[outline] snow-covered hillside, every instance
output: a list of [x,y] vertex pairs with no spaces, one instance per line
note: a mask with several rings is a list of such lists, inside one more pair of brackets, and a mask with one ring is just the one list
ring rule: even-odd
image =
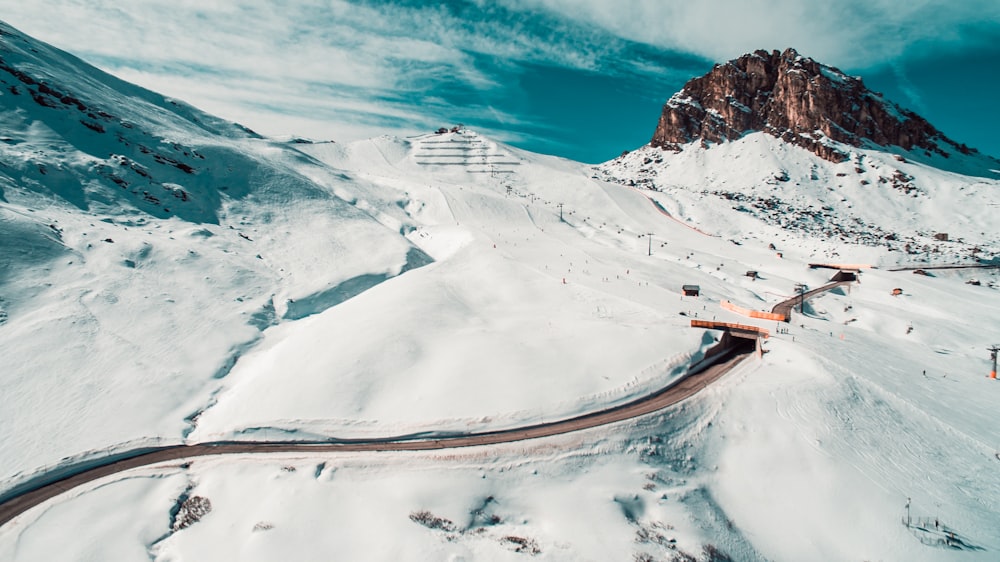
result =
[[[48,501],[0,527],[0,558],[7,560],[241,560],[333,558],[355,560],[992,560],[1000,550],[1000,441],[993,422],[1000,385],[984,377],[1000,306],[997,269],[908,271],[864,269],[860,281],[811,300],[785,324],[752,320],[722,307],[723,301],[767,311],[802,284],[819,287],[833,272],[807,268],[810,262],[894,265],[930,259],[936,263],[996,257],[997,234],[988,227],[997,182],[955,175],[868,150],[839,165],[757,135],[706,149],[690,147],[678,154],[641,149],[599,168],[519,150],[470,131],[342,143],[267,140],[129,86],[3,27],[1,58],[35,85],[7,71],[0,104],[9,142],[0,145],[0,308],[0,453],[0,495],[53,470],[158,442],[388,437],[517,427],[622,403],[675,381],[718,335],[689,325],[692,318],[756,324],[773,332],[764,353],[678,406],[629,422],[551,438],[438,452],[218,456],[166,463],[109,476]],[[75,103],[50,107],[33,99],[46,86],[116,117],[94,131]],[[685,284],[699,285],[701,297],[681,296]]]
[[[328,144],[303,145],[301,149],[353,171],[370,188],[358,194],[367,206],[395,216],[410,239],[437,262],[377,287],[319,316],[269,330],[260,345],[235,367],[215,405],[200,416],[194,438],[205,440],[272,427],[343,436],[372,436],[504,427],[524,422],[552,419],[637,396],[681,373],[707,341],[698,332],[684,329],[688,304],[678,298],[679,285],[692,265],[655,242],[660,253],[674,263],[658,273],[646,264],[647,239],[638,237],[658,215],[645,199],[619,187],[589,180],[585,166],[522,153],[469,132],[413,139],[379,138],[342,147]],[[444,166],[423,160],[427,145],[445,141],[481,143],[518,168],[516,173],[486,173],[477,161]],[[560,220],[557,200],[563,203],[564,219]],[[295,372],[295,384],[289,384],[288,370]],[[580,207],[595,210],[582,217]]]
[[0,407],[0,471],[7,486],[62,458],[102,450],[118,442],[183,439],[192,418],[210,399],[239,355],[284,316],[300,317],[336,303],[344,292],[431,261],[397,232],[334,192],[347,181],[339,172],[309,162],[305,156],[278,143],[258,139],[235,126],[110,77],[76,59],[4,26],[0,30],[0,124],[0,354],[2,358]]
[[[1000,180],[966,176],[917,162],[899,148],[896,153],[862,149],[828,141],[849,158],[837,164],[765,133],[751,133],[735,141],[705,145],[690,143],[678,152],[645,146],[600,166],[600,178],[646,190],[670,212],[696,226],[723,222],[727,225],[714,233],[739,239],[752,234],[759,240],[773,240],[816,248],[817,257],[835,258],[847,248],[856,255],[860,252],[884,266],[923,263],[939,264],[969,263],[1000,258],[1000,234],[990,226],[1000,202]],[[947,233],[949,239],[942,241],[934,236]],[[873,248],[874,252],[858,249],[858,245]]]

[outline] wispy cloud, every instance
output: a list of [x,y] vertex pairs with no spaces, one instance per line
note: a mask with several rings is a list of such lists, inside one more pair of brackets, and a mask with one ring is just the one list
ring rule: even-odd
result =
[[[329,134],[343,124],[361,130],[366,122],[384,130],[390,120],[398,127],[425,126],[437,116],[419,107],[440,111],[440,104],[423,104],[419,98],[444,76],[477,90],[496,87],[495,79],[477,70],[467,49],[459,48],[452,34],[472,32],[463,23],[442,10],[358,5],[345,2],[300,2],[290,6],[269,2],[205,2],[152,0],[140,3],[122,3],[109,1],[45,0],[29,3],[4,1],[0,5],[8,21],[32,34],[75,53],[117,75],[230,118],[241,118],[269,133]],[[501,50],[502,40],[487,44],[480,38],[477,48]],[[291,131],[283,128],[296,116],[295,124],[307,130]]]
[[[476,114],[476,105],[482,105],[485,127],[517,122],[517,116],[499,114],[489,105],[489,93],[504,88],[495,74],[482,71],[476,57],[486,56],[504,66],[530,60],[562,66],[596,68],[603,49],[568,31],[539,33],[533,22],[522,21],[517,13],[465,4],[402,4],[312,0],[292,3],[153,0],[128,4],[110,0],[36,0],[32,2],[1,0],[3,17],[28,32],[73,52],[119,76],[270,134],[299,134],[322,137],[368,136],[389,129],[406,131],[437,126],[442,118]],[[434,93],[444,83],[475,94],[459,107]]]
[[[727,60],[756,49],[795,47],[804,53],[831,64],[855,68],[864,68],[885,64],[914,50],[940,48],[973,41],[995,41],[1000,25],[1000,4],[993,0],[908,0],[842,0],[837,2],[798,0],[615,0],[499,0],[514,9],[542,11],[603,28],[618,37],[642,43],[696,54],[715,60]],[[991,29],[993,33],[974,34],[977,29]]]
[[840,2],[789,0],[449,0],[431,3],[415,0],[301,0],[294,2],[218,0],[31,0],[0,0],[0,13],[10,23],[122,77],[266,133],[345,139],[385,132],[422,130],[460,120],[486,130],[509,130],[507,137],[524,138],[545,134],[545,122],[534,122],[520,80],[534,68],[549,67],[618,78],[633,100],[643,98],[653,106],[691,75],[703,72],[713,60],[724,60],[754,49],[794,46],[806,55],[852,70],[887,64],[921,49],[947,48],[973,41],[989,41],[1000,26],[1000,5],[993,0],[942,1],[845,0]]

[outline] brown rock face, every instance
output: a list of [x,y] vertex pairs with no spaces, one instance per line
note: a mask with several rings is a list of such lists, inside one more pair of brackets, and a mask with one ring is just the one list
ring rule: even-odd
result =
[[836,162],[842,161],[848,157],[829,143],[828,139],[854,146],[898,146],[906,150],[920,149],[948,156],[951,151],[969,154],[976,151],[948,139],[921,117],[886,100],[879,94],[869,91],[860,79],[847,76],[837,69],[801,56],[792,48],[780,53],[760,50],[714,67],[707,75],[691,80],[665,104],[651,144],[666,149],[679,150],[680,145],[699,139],[704,143],[736,139],[750,132],[763,131],[812,151],[823,158]]

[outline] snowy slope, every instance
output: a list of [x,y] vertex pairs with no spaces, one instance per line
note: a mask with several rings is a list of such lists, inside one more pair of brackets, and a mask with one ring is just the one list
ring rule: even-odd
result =
[[[196,438],[300,432],[352,436],[498,427],[568,415],[652,385],[613,377],[603,384],[589,368],[608,362],[627,376],[655,358],[632,348],[651,329],[662,354],[687,324],[686,314],[748,322],[718,307],[722,298],[764,310],[789,294],[796,281],[818,287],[831,275],[804,265],[830,258],[851,263],[895,263],[897,252],[880,245],[838,244],[792,232],[778,239],[763,223],[692,204],[691,212],[705,212],[704,235],[664,215],[646,196],[675,211],[681,206],[667,197],[594,180],[588,167],[496,146],[521,160],[513,174],[483,174],[474,165],[434,167],[419,162],[420,140],[380,138],[345,146],[315,145],[304,150],[332,160],[407,204],[414,229],[409,235],[439,262],[386,284],[304,323],[273,331],[233,374],[217,405],[200,418]],[[990,558],[1000,543],[990,522],[997,516],[996,437],[989,420],[998,388],[984,378],[988,329],[999,309],[996,270],[937,272],[927,277],[879,269],[862,273],[863,283],[816,301],[771,343],[763,362],[740,370],[716,394],[695,399],[695,420],[660,419],[649,433],[634,430],[597,436],[626,444],[596,447],[625,471],[669,471],[667,501],[641,490],[589,498],[559,520],[586,527],[596,521],[611,542],[624,535],[640,546],[655,526],[692,520],[703,529],[681,533],[685,551],[697,551],[699,543],[721,544],[737,559],[907,559]],[[565,539],[548,527],[552,514],[538,515],[544,519],[520,531],[534,537],[551,559],[581,559],[599,552],[621,560],[644,549],[619,544],[608,551],[595,550],[583,538]],[[944,532],[911,530],[899,524],[907,497],[912,498],[914,517],[938,518],[975,550],[948,550],[921,543],[944,538]],[[444,550],[415,537],[421,557],[436,553],[492,559],[476,539],[456,534]],[[385,498],[357,527],[359,535],[334,544],[364,549],[379,543],[365,529],[398,504]],[[926,218],[892,207],[891,200],[872,219],[898,232]],[[512,458],[501,454],[482,473],[506,481],[500,488],[521,498],[536,496],[504,476]],[[599,467],[604,461],[565,460],[554,464],[550,484]],[[678,285],[698,282],[707,296],[693,303],[677,296]],[[661,313],[648,326],[622,306],[644,304]],[[619,325],[623,338],[585,319],[587,308]],[[483,494],[462,484],[453,493],[473,506]],[[346,332],[362,314],[374,324],[373,333]],[[939,174],[958,186],[981,181],[923,169],[924,176]],[[474,507],[437,507],[455,521]],[[391,519],[404,535],[414,530],[401,512]],[[621,509],[623,497],[633,498],[643,517]],[[299,360],[326,335],[330,348]],[[377,359],[365,353],[364,341],[377,341]],[[452,467],[440,466],[438,479],[455,479]],[[653,257],[646,254],[646,232],[654,232]],[[723,176],[727,168],[704,166],[708,176]],[[404,502],[415,511],[429,504],[413,499]],[[661,544],[649,552],[666,557],[671,550]],[[742,274],[756,269],[762,277],[754,282]],[[784,254],[780,260],[768,246],[773,240]],[[575,447],[586,456],[592,441]],[[672,343],[681,352],[691,341]],[[562,342],[568,332],[576,349]],[[553,389],[550,372],[560,373]]]
[[[844,245],[871,247],[875,251],[862,251],[884,266],[922,262],[955,263],[997,258],[998,231],[988,227],[1000,201],[1000,180],[951,173],[919,162],[903,151],[897,154],[857,148],[829,141],[850,158],[837,164],[817,157],[812,153],[764,133],[750,133],[735,141],[703,146],[692,142],[676,152],[645,146],[600,166],[602,178],[647,190],[673,214],[696,225],[727,223],[716,234],[739,237],[754,231],[759,240],[772,238],[785,243],[814,248],[817,253],[833,259]],[[936,233],[948,233],[950,241],[942,242],[933,238]]]
[[83,455],[128,441],[179,440],[190,430],[189,419],[207,403],[239,354],[260,337],[261,331],[288,315],[302,316],[336,303],[336,288],[361,278],[370,284],[431,261],[397,232],[334,193],[343,176],[327,167],[307,178],[311,165],[306,156],[178,103],[110,77],[72,57],[5,27],[0,28],[0,121],[3,131],[0,153],[0,351],[2,356],[0,408],[0,470],[6,487],[65,456]]
[[[122,83],[4,27],[3,63],[112,116],[98,133],[75,102],[51,108],[34,100],[25,81],[8,72],[0,102],[8,140],[0,146],[0,298],[0,385],[0,490],[7,490],[52,466],[158,441],[383,436],[512,427],[620,403],[672,381],[713,342],[713,333],[690,328],[691,317],[757,324],[774,331],[762,359],[749,361],[689,401],[647,418],[551,439],[433,453],[286,455],[205,458],[117,474],[61,496],[0,527],[0,558],[7,560],[182,560],[255,559],[496,560],[726,560],[980,560],[993,560],[1000,549],[1000,445],[993,421],[1000,386],[984,377],[999,306],[997,270],[933,270],[929,276],[866,268],[859,283],[816,298],[787,325],[750,320],[720,307],[723,300],[763,311],[791,295],[797,282],[819,287],[832,273],[806,267],[818,261],[889,265],[930,260],[938,262],[996,259],[997,233],[989,228],[997,182],[945,172],[873,151],[858,151],[849,163],[832,164],[764,136],[672,154],[641,149],[598,169],[516,149],[469,131],[407,138],[382,137],[348,144],[270,141]],[[181,524],[194,500],[205,497],[212,508],[193,524]],[[948,528],[969,547],[965,551],[936,545]],[[909,497],[913,521],[931,521],[924,530],[900,524]],[[700,284],[701,298],[680,297],[682,284]],[[933,241],[936,231],[962,242]]]
[[[654,274],[638,233],[648,230],[640,225],[659,222],[658,213],[639,195],[589,179],[584,166],[523,154],[470,132],[417,139],[375,139],[340,148],[325,144],[301,148],[351,170],[377,190],[360,183],[359,192],[369,206],[400,215],[411,240],[439,262],[385,284],[315,318],[270,330],[258,347],[235,367],[215,405],[200,416],[194,439],[215,439],[258,428],[279,428],[342,436],[404,434],[420,431],[491,428],[559,417],[632,397],[656,387],[683,371],[705,342],[699,333],[682,329],[688,319],[675,313],[686,305],[676,294],[690,267],[673,255],[674,264]],[[454,138],[481,143],[517,166],[517,174],[485,174],[479,161],[425,165],[426,142],[438,143]],[[578,204],[603,210],[590,217],[579,217]],[[564,221],[560,221],[555,199],[564,201]]]

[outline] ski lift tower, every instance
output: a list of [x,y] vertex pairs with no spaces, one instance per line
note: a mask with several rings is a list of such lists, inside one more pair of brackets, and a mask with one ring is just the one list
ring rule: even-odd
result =
[[992,369],[990,373],[989,378],[993,379],[997,379],[997,363],[998,351],[1000,351],[1000,346],[994,345],[987,349],[991,352]]
[[804,295],[808,288],[807,285],[798,282],[795,286],[795,290],[799,296],[799,313],[801,314],[803,313],[804,299]]

